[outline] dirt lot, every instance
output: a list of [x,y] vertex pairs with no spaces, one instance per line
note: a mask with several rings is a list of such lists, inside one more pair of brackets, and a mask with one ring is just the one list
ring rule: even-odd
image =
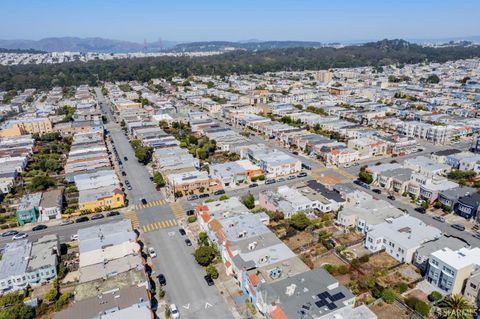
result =
[[369,308],[378,316],[378,319],[409,319],[410,317],[408,311],[395,304],[396,303],[391,304],[387,304],[383,302],[381,302]]
[[335,239],[338,244],[346,247],[350,246],[356,243],[364,238],[363,234],[355,232],[350,232],[350,233],[339,235],[341,236],[336,236]]
[[398,264],[399,262],[385,252],[382,252],[382,253],[374,255],[369,257],[369,261],[365,263],[361,264],[360,268],[366,275],[370,275],[382,269],[391,267]]
[[385,287],[394,285],[398,283],[404,282],[408,284],[413,282],[421,278],[420,274],[416,272],[416,268],[412,265],[405,264],[388,272],[386,275],[379,278],[378,281],[379,284]]
[[[321,265],[328,264],[336,266],[345,265],[349,266],[348,265],[350,264],[346,263],[335,255],[333,251],[330,251],[329,253],[324,256],[321,257],[314,260],[314,268],[319,268],[323,266]],[[335,275],[334,277],[343,285],[348,285],[348,283],[354,278],[356,278],[360,275],[355,270],[351,270],[348,274],[342,275]]]
[[424,292],[419,289],[413,289],[413,290],[409,292],[404,296],[407,297],[407,298],[412,296],[417,298],[429,304],[428,295],[424,293]]
[[307,232],[300,232],[295,235],[285,240],[284,241],[287,246],[293,251],[295,251],[301,247],[303,246],[306,247],[310,244],[318,242],[316,241],[318,240],[314,236]]

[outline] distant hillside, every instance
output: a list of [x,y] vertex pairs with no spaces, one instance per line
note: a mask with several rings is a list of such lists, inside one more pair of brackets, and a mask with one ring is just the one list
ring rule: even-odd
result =
[[[91,38],[63,37],[53,37],[39,40],[0,40],[0,48],[11,49],[31,49],[49,52],[61,51],[84,52],[103,52],[108,53],[123,52],[140,51],[144,50],[144,44],[132,42],[100,38],[99,37]],[[176,43],[169,41],[162,41],[162,43],[159,42],[147,43],[148,50],[158,50],[171,47]]]
[[301,47],[252,51],[248,50],[237,50],[214,56],[191,57],[185,56],[178,57],[172,56],[110,60],[106,61],[76,62],[48,65],[34,65],[0,66],[0,90],[21,89],[32,88],[43,89],[58,85],[65,86],[84,84],[96,85],[97,81],[126,81],[135,80],[146,82],[153,78],[170,78],[176,76],[187,77],[191,75],[221,75],[254,73],[260,74],[265,72],[315,70],[334,68],[344,68],[364,66],[377,66],[377,72],[382,72],[382,65],[428,62],[442,62],[467,58],[480,57],[480,46],[425,47],[402,40],[382,40],[382,41],[336,48],[332,47],[306,48]]
[[32,49],[11,49],[1,48],[0,46],[0,53],[25,53],[38,54],[45,53],[47,52],[43,51]]
[[276,49],[299,48],[316,48],[324,46],[321,42],[305,41],[259,41],[256,40],[252,41],[237,42],[223,41],[211,41],[197,42],[183,43],[175,45],[170,51],[178,52],[187,51],[219,51],[228,48],[232,48],[250,50],[265,50]]

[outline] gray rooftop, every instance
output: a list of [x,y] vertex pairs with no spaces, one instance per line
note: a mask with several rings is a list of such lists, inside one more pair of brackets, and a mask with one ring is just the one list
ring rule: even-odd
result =
[[455,251],[463,247],[467,247],[469,245],[465,241],[453,236],[442,235],[442,236],[435,240],[429,241],[421,245],[417,250],[417,254],[421,256],[428,256],[432,253],[441,249],[445,248],[449,248],[454,251]]
[[80,254],[90,251],[100,249],[103,247],[117,245],[126,242],[130,242],[136,240],[136,233],[132,231],[131,220],[122,220],[120,221],[94,226],[78,230],[79,250]]
[[4,250],[2,257],[0,261],[0,279],[8,278],[12,276],[18,276],[24,274],[26,270],[31,249],[32,244],[27,241],[29,240],[25,239],[12,242],[6,244]]
[[29,261],[27,270],[28,272],[36,270],[36,269],[45,268],[57,265],[57,255],[59,252],[59,242],[58,238],[56,234],[50,234],[52,235],[47,235],[40,238],[35,242],[33,244],[31,250],[31,257]]

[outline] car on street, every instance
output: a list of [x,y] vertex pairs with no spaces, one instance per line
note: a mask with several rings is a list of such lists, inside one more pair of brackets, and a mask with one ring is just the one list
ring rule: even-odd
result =
[[205,193],[203,194],[201,194],[197,197],[200,198],[206,198],[210,196],[209,194]]
[[187,216],[191,216],[194,215],[195,211],[192,209],[188,210],[187,209],[186,214]]
[[285,178],[281,178],[276,181],[280,182],[284,182],[285,180]]
[[300,178],[308,176],[307,175],[307,173],[306,172],[302,172],[298,174],[297,177]]
[[7,231],[3,233],[2,232],[2,237],[8,237],[13,236],[18,234],[18,231],[14,230],[9,230],[11,231]]
[[91,217],[91,220],[95,220],[102,219],[105,217],[104,215],[99,213],[100,214],[96,214]]
[[191,243],[190,239],[185,239],[185,244],[188,246],[192,246],[192,241]]
[[389,198],[387,199],[394,201],[395,199],[396,198],[392,195],[390,195],[386,197]]
[[164,275],[163,274],[159,274],[157,277],[159,281],[159,283],[161,286],[165,286],[166,284],[166,279]]
[[48,228],[48,226],[41,224],[39,225],[37,225],[32,228],[32,231],[38,231],[43,230]]
[[141,201],[142,204],[145,205],[147,204],[147,200],[144,198],[142,198]]
[[155,258],[157,255],[153,247],[149,247],[148,250],[148,254],[150,257],[151,258]]
[[71,241],[77,241],[78,239],[78,234],[72,234],[70,238]]
[[478,231],[477,233],[474,233],[471,235],[475,238],[480,240],[480,234]]
[[129,180],[125,180],[125,185],[130,185],[130,184]]
[[265,184],[268,184],[266,185],[276,183],[276,180],[274,179],[269,179],[265,181]]
[[403,212],[406,213],[408,213],[408,210],[404,208],[399,207],[398,209]]
[[214,285],[214,282],[210,275],[205,275],[204,278],[207,283],[208,286],[210,286]]
[[192,195],[188,197],[187,196],[187,200],[192,201],[193,200],[197,200],[199,198],[198,195]]
[[464,231],[465,230],[465,226],[460,224],[452,224],[451,227],[460,231]]
[[125,155],[124,157],[124,160],[127,161],[128,161],[128,159]]
[[74,220],[70,219],[69,219],[62,221],[63,222],[59,225],[62,226],[70,225],[74,223]]
[[444,217],[440,216],[435,216],[431,218],[433,218],[433,219],[438,221],[442,223],[444,223],[446,221]]
[[28,234],[24,233],[19,233],[15,235],[12,238],[12,240],[17,240],[24,239],[28,237]]
[[120,166],[123,165],[122,161],[120,160],[119,159],[118,163]]
[[225,194],[225,190],[221,189],[222,190],[218,190],[214,192],[214,195],[220,195]]
[[253,183],[249,185],[249,188],[253,188],[258,186],[258,184],[257,183]]
[[128,186],[127,184],[127,189],[130,190],[132,190],[132,188],[130,184]]
[[372,192],[379,194],[381,194],[381,190],[379,189],[373,189]]
[[422,214],[425,214],[426,213],[426,209],[422,207],[416,207],[414,210]]
[[184,229],[182,227],[181,229],[180,227],[179,232],[182,236],[186,235],[186,233]]
[[126,176],[127,175],[125,171],[122,171],[122,176]]
[[353,181],[353,183],[367,189],[370,189],[370,185],[358,179],[357,179]]
[[74,221],[77,223],[80,223],[85,222],[90,220],[87,216],[83,216],[78,218]]
[[289,180],[292,180],[296,178],[296,176],[295,175],[291,175],[290,176],[289,175],[287,179]]
[[175,304],[171,304],[169,307],[170,311],[170,315],[172,319],[176,319],[180,318],[180,314],[176,305]]
[[107,213],[106,216],[107,217],[111,217],[120,215],[121,214],[117,211],[111,211]]
[[300,154],[296,151],[293,151],[292,154],[294,155],[298,155]]

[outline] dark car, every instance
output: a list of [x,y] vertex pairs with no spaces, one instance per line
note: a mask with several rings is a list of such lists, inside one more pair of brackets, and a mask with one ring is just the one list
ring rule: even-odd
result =
[[392,195],[389,195],[387,198],[390,200],[394,201],[395,199],[396,198]]
[[141,201],[142,204],[145,205],[147,204],[147,200],[144,198],[142,198]]
[[48,226],[44,225],[40,224],[42,225],[37,225],[32,228],[32,231],[38,231],[43,230],[48,228]]
[[188,197],[187,200],[191,201],[192,200],[197,200],[199,198],[198,195],[192,195]]
[[257,183],[253,183],[249,185],[249,188],[253,188],[258,186],[258,184]]
[[186,213],[187,216],[191,216],[194,215],[195,212],[192,208],[191,210],[187,210]]
[[460,231],[464,231],[465,230],[465,226],[464,226],[460,224],[452,224],[451,227]]
[[307,173],[306,172],[302,172],[297,175],[298,178],[305,177],[307,176]]
[[185,239],[185,244],[188,246],[192,246],[192,242],[188,239]]
[[182,227],[181,229],[180,227],[179,232],[182,236],[185,235],[186,235],[186,233],[184,229]]
[[119,165],[123,165],[122,161],[120,159],[118,162]]
[[480,233],[477,232],[477,233],[472,234],[473,237],[480,240]]
[[197,197],[200,198],[205,198],[210,196],[211,195],[204,193],[206,194],[201,194]]
[[166,284],[166,279],[164,275],[163,274],[159,274],[157,277],[159,281],[159,283],[161,286],[165,286]]
[[398,208],[399,210],[405,213],[408,213],[408,210],[404,208]]
[[425,214],[426,213],[426,209],[422,207],[418,207],[414,209],[416,211],[422,214]]
[[124,160],[127,161],[128,161],[128,159],[125,155],[124,157]]
[[122,176],[126,176],[127,175],[125,171],[122,171],[121,175],[122,173]]
[[358,185],[364,188],[369,189],[370,189],[370,185],[369,185],[366,183],[362,181],[357,179],[358,180],[354,180],[353,183]]
[[107,217],[111,217],[120,215],[121,214],[117,211],[111,211],[107,213],[106,216]]
[[296,151],[292,152],[293,155],[298,155],[300,154]]
[[87,216],[83,216],[78,218],[74,221],[77,223],[85,222],[90,220]]
[[220,195],[225,194],[225,190],[221,189],[222,190],[218,190],[214,192],[214,195]]
[[373,189],[372,192],[379,194],[381,194],[381,190],[379,189]]
[[205,275],[207,276],[204,276],[205,281],[206,281],[208,286],[210,286],[214,285],[214,282],[210,275]]
[[96,214],[92,216],[91,219],[92,220],[96,220],[105,218],[104,217],[104,215],[102,214]]
[[15,230],[9,230],[11,231],[4,232],[2,235],[2,237],[7,237],[17,235],[19,232]]

